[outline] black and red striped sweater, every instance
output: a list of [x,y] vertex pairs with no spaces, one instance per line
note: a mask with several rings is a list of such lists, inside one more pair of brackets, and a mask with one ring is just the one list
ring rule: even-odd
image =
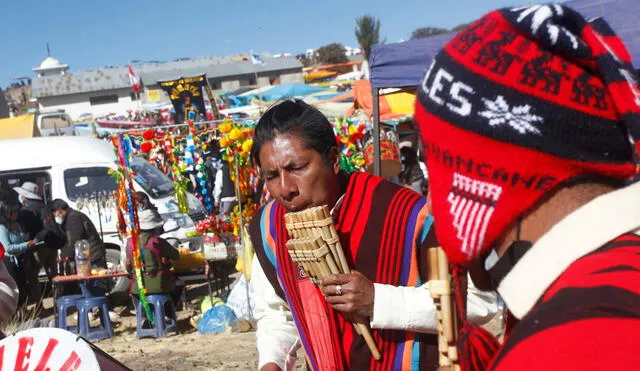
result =
[[521,320],[513,330],[493,362],[491,370],[625,370],[640,369],[640,351],[638,347],[640,334],[640,236],[633,234],[624,234],[572,263],[553,283],[537,303]]

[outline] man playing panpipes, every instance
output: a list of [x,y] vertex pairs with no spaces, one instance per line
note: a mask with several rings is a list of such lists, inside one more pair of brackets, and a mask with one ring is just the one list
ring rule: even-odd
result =
[[[308,366],[314,370],[359,370],[434,369],[438,364],[435,305],[425,284],[426,276],[423,264],[426,247],[436,245],[425,200],[417,193],[365,173],[346,174],[339,170],[339,151],[331,124],[318,110],[299,100],[287,100],[271,108],[260,120],[255,130],[252,158],[274,200],[256,213],[250,226],[251,239],[256,253],[252,269],[252,282],[256,291],[257,344],[260,356],[259,366],[261,370],[290,369],[295,360],[295,350],[299,342],[304,349]],[[289,238],[283,215],[322,205],[328,206],[351,272],[324,278],[320,290],[290,258],[286,245]],[[468,304],[470,315],[476,322],[489,320],[496,311],[495,297],[472,290]],[[372,336],[382,357],[376,361],[363,339],[354,329],[352,322],[364,323],[373,327]]]
[[[640,92],[627,48],[602,18],[589,21],[563,5],[546,5],[493,11],[454,37],[435,58],[419,89],[415,116],[423,138],[430,177],[430,197],[438,238],[453,265],[472,267],[475,284],[497,289],[512,314],[519,320],[494,359],[486,347],[475,348],[482,357],[463,357],[475,353],[464,346],[458,347],[462,369],[529,370],[600,370],[637,369],[640,359],[636,344],[640,327],[640,181]],[[501,257],[492,267],[483,263],[489,254]]]

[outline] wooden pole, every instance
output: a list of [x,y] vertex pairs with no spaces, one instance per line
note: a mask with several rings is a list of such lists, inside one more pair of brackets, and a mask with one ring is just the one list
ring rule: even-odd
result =
[[381,175],[381,169],[380,146],[380,131],[379,108],[379,92],[378,88],[372,88],[373,108],[373,129],[372,133],[374,141],[374,175],[379,176]]

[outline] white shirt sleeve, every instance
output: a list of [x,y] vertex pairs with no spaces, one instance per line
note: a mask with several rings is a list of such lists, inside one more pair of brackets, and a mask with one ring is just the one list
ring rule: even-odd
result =
[[[372,328],[381,329],[392,329],[431,333],[437,333],[436,308],[430,293],[428,283],[418,287],[400,287],[374,283],[375,294],[373,315],[370,324]],[[475,287],[469,276],[467,294],[467,316],[471,323],[480,324],[488,322],[497,313],[497,295],[492,292],[482,292]]]
[[258,369],[269,363],[275,363],[283,370],[292,370],[296,360],[295,356],[299,343],[297,330],[287,303],[278,296],[264,272],[256,256],[253,256],[251,282],[255,290],[256,296],[254,316],[257,321],[257,328],[256,335],[259,358]]
[[0,321],[4,321],[12,317],[16,311],[18,303],[18,297],[19,293],[17,285],[9,273],[2,261],[0,261]]

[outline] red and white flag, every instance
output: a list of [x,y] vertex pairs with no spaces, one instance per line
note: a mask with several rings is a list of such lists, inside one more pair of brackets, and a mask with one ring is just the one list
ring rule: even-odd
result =
[[134,73],[132,68],[130,64],[128,67],[129,80],[131,85],[134,92],[137,93],[139,92],[140,86],[138,77],[134,74]]

